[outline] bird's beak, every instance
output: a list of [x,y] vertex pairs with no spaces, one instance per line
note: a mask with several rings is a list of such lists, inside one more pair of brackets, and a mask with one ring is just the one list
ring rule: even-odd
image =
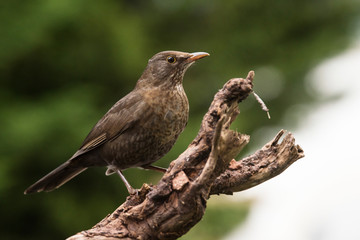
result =
[[193,52],[195,53],[190,53],[189,55],[189,59],[188,57],[187,62],[193,62],[197,60],[205,57],[211,55],[205,52]]

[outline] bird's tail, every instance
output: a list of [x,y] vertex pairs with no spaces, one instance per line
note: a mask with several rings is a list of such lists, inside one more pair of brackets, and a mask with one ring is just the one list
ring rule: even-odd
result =
[[61,165],[45,176],[32,185],[24,191],[24,194],[28,194],[36,192],[47,191],[45,192],[51,191],[57,188],[58,188],[74,177],[82,172],[88,168],[80,165],[79,167],[79,163],[71,160],[68,160],[68,161]]

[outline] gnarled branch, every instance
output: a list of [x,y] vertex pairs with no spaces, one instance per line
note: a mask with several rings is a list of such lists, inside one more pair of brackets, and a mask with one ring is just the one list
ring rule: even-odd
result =
[[205,211],[207,199],[213,194],[230,194],[250,188],[267,180],[279,174],[298,159],[304,156],[302,149],[297,145],[291,133],[287,134],[281,142],[279,140],[285,131],[281,130],[274,139],[252,155],[238,161],[232,160],[250,140],[249,136],[229,129],[230,125],[235,119],[238,114],[238,103],[245,99],[252,91],[254,72],[250,71],[246,79],[240,78],[230,79],[216,95],[208,111],[204,117],[198,135],[181,155],[171,163],[167,171],[157,185],[151,186],[144,184],[137,195],[130,195],[125,202],[111,214],[106,217],[92,228],[72,236],[67,240],[100,239],[108,240],[117,239],[175,239],[183,235],[201,219]]

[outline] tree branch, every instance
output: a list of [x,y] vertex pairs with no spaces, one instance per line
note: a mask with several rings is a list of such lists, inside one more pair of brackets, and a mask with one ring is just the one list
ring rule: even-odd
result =
[[239,113],[238,103],[245,99],[252,91],[254,72],[250,71],[246,79],[238,78],[230,79],[216,95],[208,111],[204,117],[198,135],[181,155],[171,163],[167,171],[157,185],[153,186],[144,184],[137,195],[132,195],[118,208],[91,229],[78,233],[67,240],[102,239],[106,240],[125,239],[175,239],[183,235],[201,219],[205,211],[207,199],[213,194],[228,194],[250,188],[267,180],[279,174],[298,159],[304,156],[302,149],[295,142],[294,138],[289,132],[279,144],[279,139],[285,133],[282,129],[274,139],[252,155],[239,161],[233,160],[250,140],[249,136],[228,129]]

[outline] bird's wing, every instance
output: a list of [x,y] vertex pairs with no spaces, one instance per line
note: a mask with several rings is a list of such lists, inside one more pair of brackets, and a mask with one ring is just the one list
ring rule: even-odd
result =
[[[117,137],[127,130],[131,128],[142,118],[142,119],[146,118],[146,113],[148,108],[145,106],[146,104],[142,99],[141,95],[137,94],[135,91],[121,99],[105,114],[93,128],[85,139],[79,150],[70,158],[73,159],[96,148],[109,141]],[[139,111],[144,111],[144,113],[139,113]]]

